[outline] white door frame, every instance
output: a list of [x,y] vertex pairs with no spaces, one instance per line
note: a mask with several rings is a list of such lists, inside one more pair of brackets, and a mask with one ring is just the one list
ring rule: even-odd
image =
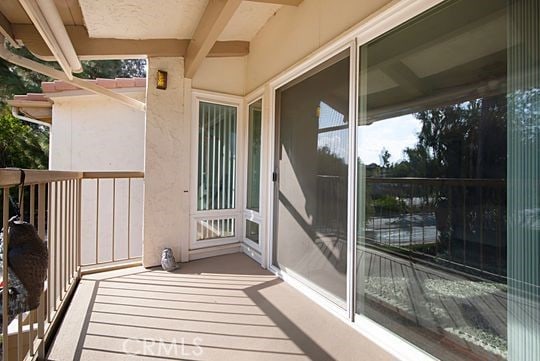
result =
[[[244,252],[256,260],[260,263],[262,262],[262,253],[264,246],[265,239],[262,232],[264,220],[263,195],[263,164],[265,144],[264,135],[265,129],[265,125],[263,91],[259,89],[245,98],[245,107],[244,112],[245,120],[243,129],[245,142],[243,150],[245,155],[243,178],[243,185],[242,189],[244,193],[243,212],[243,229],[245,232],[247,219],[259,225],[259,240],[258,244],[254,242],[244,235],[243,242],[247,247],[244,247]],[[261,108],[261,159],[259,173],[260,178],[259,197],[259,212],[247,208],[247,183],[248,171],[247,167],[249,148],[249,120],[250,114],[249,107],[260,99],[262,103]]]
[[[241,242],[243,238],[243,234],[242,230],[243,224],[242,210],[243,204],[243,193],[239,186],[242,183],[239,180],[243,173],[244,155],[242,151],[244,142],[243,131],[243,110],[244,102],[242,97],[194,89],[192,92],[192,122],[191,163],[193,167],[191,174],[191,188],[193,191],[191,195],[190,216],[190,250],[220,246]],[[198,155],[199,137],[198,133],[199,129],[199,102],[204,102],[235,107],[237,109],[236,130],[237,137],[236,142],[235,202],[235,209],[230,209],[201,211],[197,210],[198,184]],[[208,218],[213,219],[235,218],[235,235],[231,237],[197,241],[197,221]]]

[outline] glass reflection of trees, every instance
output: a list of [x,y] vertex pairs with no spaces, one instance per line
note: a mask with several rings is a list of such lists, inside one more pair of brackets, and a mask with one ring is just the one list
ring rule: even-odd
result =
[[413,115],[422,122],[416,146],[405,148],[402,159],[394,163],[389,163],[390,153],[381,151],[381,165],[372,164],[366,167],[367,183],[367,221],[366,240],[370,243],[402,253],[411,254],[458,268],[466,267],[468,272],[479,272],[494,276],[504,276],[506,272],[506,110],[507,99],[505,95],[496,95],[420,111]]

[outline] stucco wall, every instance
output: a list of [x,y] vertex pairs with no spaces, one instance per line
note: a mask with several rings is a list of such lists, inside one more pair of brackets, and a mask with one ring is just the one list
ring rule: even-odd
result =
[[[118,170],[135,170],[142,171],[144,167],[144,128],[145,114],[102,96],[92,95],[72,96],[50,96],[54,102],[53,111],[53,123],[51,131],[49,168],[56,170],[90,170],[95,171]],[[132,97],[144,101],[144,90],[131,94]]]
[[194,89],[205,90],[229,94],[236,95],[244,95],[246,88],[246,57],[232,57],[230,58],[206,58],[202,63],[199,69],[192,80],[192,86]]
[[[143,265],[147,267],[159,265],[162,248],[168,247],[172,248],[176,258],[180,259],[181,242],[189,242],[189,220],[190,140],[190,119],[184,117],[184,64],[182,58],[149,58],[148,63],[146,135],[145,170],[144,229]],[[166,90],[156,89],[156,74],[158,69],[168,71],[168,86]]]
[[293,65],[342,33],[366,18],[390,2],[390,0],[372,0],[368,1],[350,0],[305,0],[297,7],[283,7],[275,16],[271,18],[250,43],[250,52],[247,58],[246,90],[248,93],[289,67]]
[[[79,95],[85,92],[69,92],[50,96],[53,101],[53,123],[51,131],[49,168],[53,170],[102,171],[142,171],[144,167],[144,146],[145,114],[104,97],[95,95]],[[130,187],[127,180],[117,180],[115,187],[115,228],[112,224],[113,200],[113,180],[101,180],[99,195],[99,223],[96,231],[97,186],[95,180],[84,180],[82,184],[82,199],[81,250],[81,259],[83,264],[91,264],[96,262],[96,239],[99,239],[98,253],[97,257],[99,262],[107,262],[112,260],[112,241],[114,232],[116,259],[128,258],[128,238],[131,245],[130,254],[134,258],[142,255],[142,226],[143,180],[132,180]],[[140,100],[145,100],[144,89],[135,92],[125,93]],[[132,194],[128,203],[128,188]]]

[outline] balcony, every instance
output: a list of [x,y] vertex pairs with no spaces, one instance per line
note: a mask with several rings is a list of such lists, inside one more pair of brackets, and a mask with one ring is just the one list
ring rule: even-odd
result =
[[[18,316],[10,325],[4,324],[4,360],[48,359],[53,360],[133,359],[248,360],[308,360],[353,359],[359,354],[370,360],[392,360],[391,356],[370,341],[249,258],[241,253],[203,259],[184,264],[174,273],[133,265],[139,262],[140,249],[133,248],[140,236],[140,224],[133,215],[138,196],[134,185],[144,174],[133,172],[86,173],[82,172],[25,171],[25,183],[21,185],[20,170],[0,170],[4,230],[13,211],[10,207],[10,196],[16,199],[18,190],[24,194],[21,210],[25,220],[35,225],[41,237],[47,241],[50,257],[48,276],[39,309]],[[4,257],[3,279],[7,279],[7,257]],[[7,303],[8,294],[3,292],[3,304]],[[4,256],[7,251],[8,240],[4,244]],[[3,319],[7,319],[7,308],[3,311]]]
[[338,360],[353,359],[358,355],[365,355],[368,360],[389,360],[393,359],[364,338],[285,283],[260,267],[247,256],[238,253],[194,261],[183,265],[179,271],[170,273],[157,269],[131,268],[83,276],[73,300],[49,354],[50,360],[130,359],[126,354],[135,355],[141,359],[240,360]]

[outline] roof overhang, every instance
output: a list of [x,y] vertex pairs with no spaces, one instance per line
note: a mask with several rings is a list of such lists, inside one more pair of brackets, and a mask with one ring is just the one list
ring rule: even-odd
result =
[[[15,0],[0,2],[0,33],[14,46],[24,45],[39,58],[46,60],[57,60],[70,78],[77,59],[112,59],[154,57],[185,57],[187,76],[192,78],[204,57],[240,57],[249,54],[249,43],[265,23],[283,6],[298,6],[303,0],[154,0],[151,5],[145,0],[121,0],[112,2],[108,0],[44,0],[50,6],[43,5],[37,0]],[[71,43],[73,52],[69,44],[63,49],[65,43]],[[76,59],[67,55],[76,54]]]
[[[16,54],[0,45],[0,57],[12,63],[66,82],[80,88],[108,97],[138,110],[146,111],[146,104],[123,94],[113,92],[106,88],[73,76],[74,72],[81,71],[80,59],[104,59],[150,57],[184,57],[186,78],[193,78],[206,57],[240,57],[249,54],[249,42],[266,22],[283,6],[298,6],[303,0],[154,0],[151,4],[146,0],[119,0],[112,2],[108,0],[12,0],[0,2],[0,44],[6,40],[16,47],[23,45],[41,59],[57,61],[64,73]],[[19,106],[13,106],[17,117]]]
[[8,100],[8,104],[12,109],[12,114],[19,119],[42,125],[52,125],[52,101],[40,94],[29,94],[24,96],[17,96],[12,100]]
[[[16,95],[13,100],[8,100],[7,104],[12,107],[12,114],[19,119],[37,124],[50,126],[52,123],[52,108],[55,100],[77,97],[96,95],[87,90],[81,90],[78,87],[64,81],[54,81],[52,82],[43,82],[41,86],[43,93],[31,93],[24,95]],[[94,80],[86,80],[86,82],[100,86],[116,93],[138,97],[137,94],[144,94],[146,87],[146,78],[131,78],[101,79],[99,78]]]

